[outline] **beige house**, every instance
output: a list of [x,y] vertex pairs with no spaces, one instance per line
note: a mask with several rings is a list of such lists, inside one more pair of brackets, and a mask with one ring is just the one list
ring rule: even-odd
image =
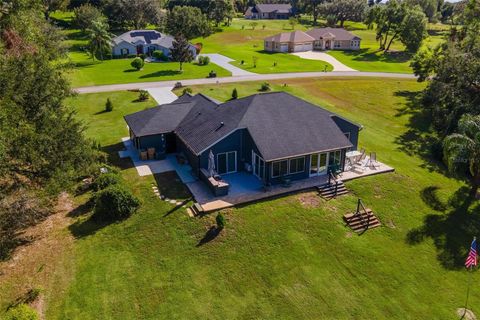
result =
[[295,32],[281,33],[264,39],[264,50],[272,52],[297,52],[308,51],[313,50],[313,44],[315,39],[306,33],[302,31],[293,31]]
[[317,28],[305,32],[301,31],[295,31],[287,33],[281,33],[264,39],[264,50],[271,52],[298,52],[316,50],[359,50],[361,39],[353,34],[342,28]]

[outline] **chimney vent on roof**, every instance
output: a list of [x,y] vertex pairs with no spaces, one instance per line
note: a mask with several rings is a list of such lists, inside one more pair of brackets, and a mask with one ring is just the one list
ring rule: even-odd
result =
[[223,120],[222,123],[221,121],[219,127],[214,131],[216,131],[220,130],[224,125],[224,124]]

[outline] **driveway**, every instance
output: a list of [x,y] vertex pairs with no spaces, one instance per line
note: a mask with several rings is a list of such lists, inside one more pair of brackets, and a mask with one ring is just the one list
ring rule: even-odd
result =
[[220,54],[199,54],[202,56],[207,56],[209,57],[211,62],[216,64],[232,73],[232,76],[239,76],[254,75],[257,73],[253,73],[234,66],[228,62],[235,61],[227,57]]
[[178,97],[172,92],[173,86],[168,86],[164,87],[146,88],[145,90],[149,92],[149,93],[155,100],[159,105],[161,104],[165,104],[170,103],[177,99]]
[[333,71],[341,71],[339,72],[346,71],[357,71],[345,65],[333,57],[328,54],[324,52],[314,51],[305,51],[307,52],[302,52],[292,53],[292,54],[304,59],[317,60],[321,60],[327,62],[333,66]]

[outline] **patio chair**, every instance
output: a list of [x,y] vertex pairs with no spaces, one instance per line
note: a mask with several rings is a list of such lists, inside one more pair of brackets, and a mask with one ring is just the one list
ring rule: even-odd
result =
[[357,159],[356,163],[361,163],[365,160],[366,156],[366,151],[363,147],[360,151],[361,154]]
[[376,152],[371,152],[370,154],[369,165],[374,167],[378,167],[379,165],[378,160],[377,162]]

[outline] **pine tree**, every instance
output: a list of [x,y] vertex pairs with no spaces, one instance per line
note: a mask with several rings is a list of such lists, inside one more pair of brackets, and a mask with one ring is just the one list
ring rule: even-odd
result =
[[175,36],[175,40],[173,42],[171,52],[171,56],[173,61],[179,62],[180,66],[180,71],[183,71],[183,63],[187,62],[191,62],[193,59],[193,55],[191,51],[190,50],[190,45],[187,40],[183,35],[179,34],[179,35]]

